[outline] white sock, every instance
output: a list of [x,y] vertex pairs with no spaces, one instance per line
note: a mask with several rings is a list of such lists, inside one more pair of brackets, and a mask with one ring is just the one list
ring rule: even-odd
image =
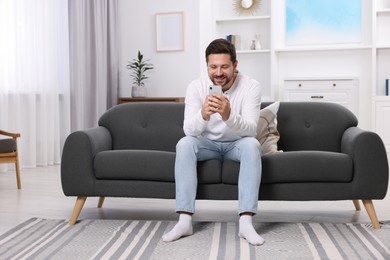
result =
[[252,224],[252,216],[246,215],[242,215],[239,220],[239,233],[238,235],[242,238],[246,239],[249,243],[256,246],[261,245],[265,242],[263,238],[259,235],[257,233]]
[[171,242],[176,240],[184,236],[188,236],[193,234],[192,217],[191,215],[187,214],[180,214],[178,223],[175,225],[171,231],[165,234],[164,234],[162,238],[164,242]]

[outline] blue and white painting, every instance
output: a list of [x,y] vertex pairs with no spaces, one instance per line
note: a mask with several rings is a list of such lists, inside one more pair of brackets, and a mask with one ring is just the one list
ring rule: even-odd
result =
[[328,44],[349,43],[357,43],[361,41],[361,0],[286,0],[286,45],[293,45]]

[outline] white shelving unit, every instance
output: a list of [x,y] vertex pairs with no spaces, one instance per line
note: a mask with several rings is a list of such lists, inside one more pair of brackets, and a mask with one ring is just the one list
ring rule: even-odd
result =
[[373,56],[373,80],[372,117],[372,129],[378,133],[382,138],[385,144],[386,149],[389,155],[390,153],[390,97],[385,95],[386,78],[390,80],[390,0],[374,0],[373,17],[373,37],[374,41]]
[[[288,44],[286,41],[286,21],[284,17],[286,10],[286,5],[285,1],[277,1],[273,2],[273,15],[284,18],[275,20],[273,27],[274,45],[276,59],[275,66],[277,70],[274,81],[277,87],[275,89],[280,100],[289,101],[320,101],[340,103],[350,109],[359,119],[359,124],[364,128],[370,128],[370,113],[366,112],[371,105],[371,94],[372,52],[373,46],[371,30],[372,26],[372,2],[368,0],[362,0],[362,13],[361,38],[359,42],[349,43],[305,44]],[[291,89],[291,79],[292,79],[307,86]],[[348,87],[340,88],[342,85],[340,79],[347,79]],[[329,82],[337,82],[337,87],[328,88]],[[312,96],[316,97],[321,95],[321,99],[317,98],[311,99]],[[315,95],[315,93],[320,93],[320,95]]]
[[[272,71],[271,56],[273,51],[271,48],[271,0],[263,0],[258,12],[248,16],[239,15],[232,7],[232,1],[220,0],[211,0],[212,16],[212,34],[211,38],[226,38],[227,35],[239,35],[242,41],[237,48],[238,69],[249,75],[260,82],[262,86],[263,101],[274,100],[274,91],[268,86],[272,86],[271,77],[271,69]],[[261,49],[251,50],[250,47],[257,33],[259,37]]]
[[[202,47],[217,37],[225,37],[230,34],[241,34],[242,42],[241,47],[237,52],[239,63],[239,69],[262,83],[264,100],[286,100],[286,79],[303,79],[308,78],[333,80],[331,79],[349,78],[358,83],[358,91],[349,94],[354,97],[348,100],[353,103],[349,105],[358,117],[360,128],[390,132],[386,125],[378,127],[378,120],[382,120],[383,116],[377,117],[377,109],[386,109],[378,112],[386,118],[390,115],[386,112],[390,105],[390,98],[385,97],[385,79],[390,78],[390,0],[361,0],[362,21],[361,26],[361,41],[349,44],[297,45],[286,45],[286,1],[262,0],[260,10],[251,16],[241,16],[236,13],[233,7],[233,0],[210,0],[202,3],[203,7],[208,4],[210,17],[207,22],[210,26],[201,26]],[[255,33],[260,34],[262,50],[249,50],[249,45]],[[302,96],[309,93],[302,89]],[[385,106],[383,102],[389,102],[389,106]],[[380,102],[380,106],[376,106],[377,101]]]

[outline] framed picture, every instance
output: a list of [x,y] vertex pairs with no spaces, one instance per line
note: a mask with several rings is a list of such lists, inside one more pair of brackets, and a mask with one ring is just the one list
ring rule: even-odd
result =
[[296,0],[286,0],[286,45],[304,45],[327,44],[361,43],[361,39],[362,7],[361,0],[336,0],[318,1]]
[[173,12],[171,13],[156,13],[156,51],[184,51],[184,12]]

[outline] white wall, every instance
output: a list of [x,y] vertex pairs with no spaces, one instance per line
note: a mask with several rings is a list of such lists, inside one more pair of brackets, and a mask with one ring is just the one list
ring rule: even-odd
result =
[[[149,59],[154,65],[155,69],[148,72],[149,79],[145,81],[148,91],[148,96],[159,97],[180,97],[185,95],[185,91],[188,83],[200,75],[199,42],[199,1],[166,0],[162,1],[145,0],[141,1],[129,0],[119,0],[119,8],[120,30],[119,28],[121,53],[120,60],[120,83],[119,96],[131,96],[131,86],[132,80],[130,76],[130,71],[126,67],[129,61],[136,57],[138,50],[142,52],[145,58]],[[185,16],[185,50],[177,52],[156,52],[155,14],[164,12],[184,12]]]

